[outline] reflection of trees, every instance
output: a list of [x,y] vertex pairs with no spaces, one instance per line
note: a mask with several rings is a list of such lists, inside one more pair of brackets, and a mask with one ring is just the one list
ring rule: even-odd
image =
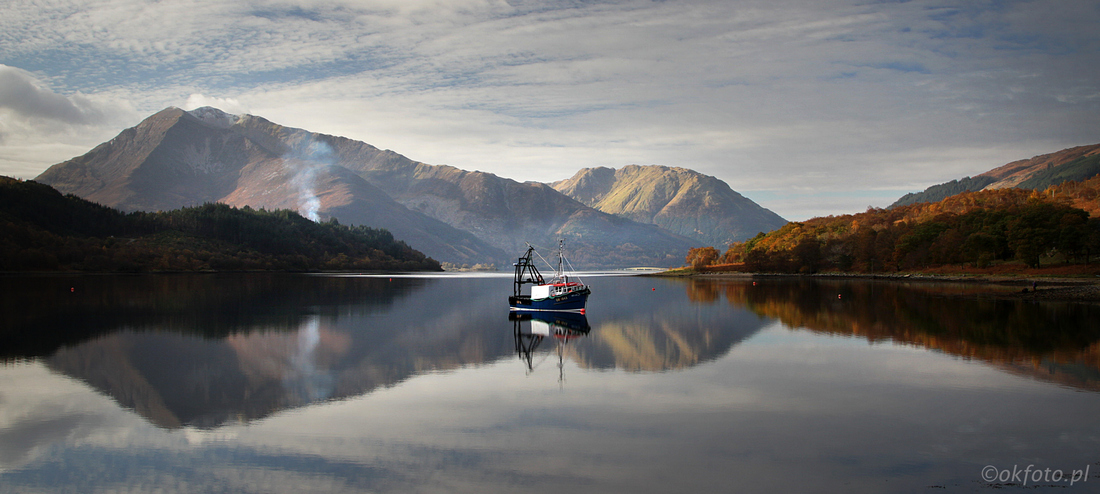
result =
[[972,285],[908,284],[887,282],[766,279],[755,283],[737,281],[719,282],[700,280],[696,282],[720,284],[729,302],[767,317],[777,318],[790,327],[832,334],[858,336],[871,341],[890,340],[999,364],[1057,381],[1100,389],[1100,327],[1094,323],[1100,319],[1100,307],[1089,304],[1061,303],[1043,303],[990,297],[987,288]]
[[711,303],[716,302],[719,297],[719,286],[713,283],[707,282],[700,282],[700,280],[693,280],[687,284],[687,296],[692,302]]
[[324,277],[301,275],[254,273],[250,274],[199,274],[119,276],[40,276],[0,278],[0,353],[0,358],[50,355],[56,349],[123,328],[167,330],[207,337],[219,337],[255,329],[293,331],[311,314],[335,312],[338,306],[343,313],[368,312],[386,306],[409,291],[423,284],[423,280]]

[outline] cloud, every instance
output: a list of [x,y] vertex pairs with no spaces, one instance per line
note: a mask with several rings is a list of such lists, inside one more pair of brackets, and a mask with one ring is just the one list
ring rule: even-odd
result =
[[[150,3],[133,0],[106,0],[95,5],[20,3],[0,20],[0,61],[39,73],[67,96],[45,97],[37,108],[44,113],[47,100],[61,103],[52,114],[76,118],[82,94],[124,96],[144,115],[185,100],[188,106],[212,105],[233,113],[248,111],[287,125],[359,139],[426,162],[487,171],[522,180],[557,180],[588,166],[622,166],[633,163],[685,166],[719,177],[739,191],[799,191],[889,189],[927,186],[941,179],[979,173],[1013,160],[1099,139],[1100,38],[1090,26],[1100,23],[1100,10],[1088,0],[1042,0],[992,5],[919,0],[909,2],[641,0],[605,2],[464,0],[460,2],[309,0],[248,4],[202,0]],[[963,152],[940,161],[922,158],[941,149]],[[854,193],[850,212],[866,208],[864,197]],[[805,214],[773,208],[788,218]]]
[[231,98],[226,98],[208,97],[201,94],[193,93],[187,99],[182,108],[189,111],[197,108],[209,106],[217,108],[231,114],[241,114],[250,113],[248,107],[240,103],[237,99]]
[[14,67],[0,65],[0,174],[29,179],[39,174],[48,166],[83,153],[121,131],[124,127],[135,124],[137,114],[129,102],[109,94],[89,95],[78,93],[67,95],[58,94],[50,89],[31,73]]
[[79,94],[69,97],[57,94],[41,86],[33,76],[26,71],[0,64],[0,108],[11,110],[21,117],[35,119],[49,119],[72,124],[89,124],[101,121],[104,116],[102,109],[98,105]]

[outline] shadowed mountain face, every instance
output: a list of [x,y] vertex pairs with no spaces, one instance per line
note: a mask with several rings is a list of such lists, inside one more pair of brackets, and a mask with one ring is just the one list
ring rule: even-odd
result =
[[769,232],[786,224],[786,220],[735,192],[723,181],[688,169],[659,166],[645,166],[631,165],[618,170],[604,167],[584,169],[569,179],[550,184],[557,190],[595,209],[643,223],[653,224],[708,245],[723,249],[731,243],[748,239],[760,232]]
[[543,246],[557,245],[557,238],[566,238],[577,267],[611,267],[646,265],[673,266],[681,264],[685,252],[699,242],[671,232],[594,210],[542,184],[517,182],[490,174],[415,162],[396,153],[353,140],[284,127],[252,115],[230,115],[210,107],[187,112],[169,107],[84,155],[51,167],[35,180],[101,204],[125,210],[165,210],[208,202],[222,202],[236,206],[294,209],[315,221],[336,216],[341,222],[388,229],[395,237],[436,259],[456,263],[506,263],[523,250],[526,242]]

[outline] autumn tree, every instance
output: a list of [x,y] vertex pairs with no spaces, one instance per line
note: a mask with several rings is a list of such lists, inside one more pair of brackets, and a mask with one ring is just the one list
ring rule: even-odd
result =
[[707,246],[709,247],[690,248],[685,260],[690,265],[696,270],[700,270],[707,266],[715,263],[719,257],[719,253],[716,248]]

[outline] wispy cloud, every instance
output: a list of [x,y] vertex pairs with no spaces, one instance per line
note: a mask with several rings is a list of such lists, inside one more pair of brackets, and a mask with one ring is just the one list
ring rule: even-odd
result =
[[[870,3],[841,0],[810,2],[672,0],[668,1],[350,1],[221,2],[201,0],[149,4],[135,0],[105,0],[94,4],[18,2],[0,21],[0,62],[26,71],[60,95],[126,95],[143,114],[196,98],[252,111],[283,124],[360,139],[422,161],[488,171],[522,180],[557,180],[587,166],[621,166],[632,163],[686,166],[720,177],[742,192],[771,197],[804,189],[853,190],[852,211],[868,206],[854,191],[922,186],[979,172],[1018,158],[1099,140],[1100,48],[1100,6],[1085,0],[968,3],[924,1]],[[805,210],[781,210],[776,212],[795,219],[807,215]],[[949,154],[941,161],[918,158],[943,151]]]
[[79,92],[65,95],[54,92],[29,72],[0,64],[0,174],[27,177],[36,175],[49,165],[85,152],[93,146],[111,137],[122,122],[132,121],[136,113],[127,101],[104,95],[86,95]]
[[15,68],[0,65],[0,108],[12,111],[24,118],[35,119],[47,119],[74,124],[87,124],[98,123],[104,119],[103,110],[87,98],[79,94],[68,97],[62,96],[40,86],[30,74]]

